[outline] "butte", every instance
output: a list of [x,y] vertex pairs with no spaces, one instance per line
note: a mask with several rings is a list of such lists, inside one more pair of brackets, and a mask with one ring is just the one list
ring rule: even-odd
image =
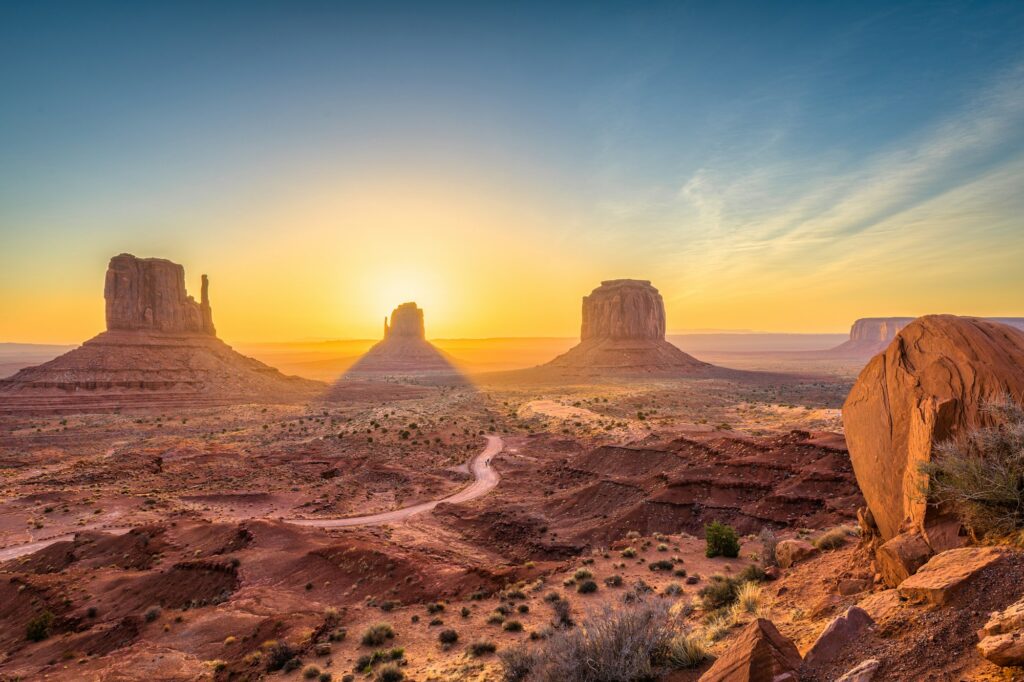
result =
[[460,376],[450,357],[425,339],[424,312],[413,302],[407,302],[400,305],[391,312],[390,322],[385,317],[383,339],[368,350],[347,372],[345,378],[366,378],[370,376]]
[[44,364],[27,368],[0,382],[0,412],[43,410],[108,410],[137,405],[149,407],[210,405],[249,402],[288,402],[311,397],[327,388],[322,383],[284,375],[272,367],[236,352],[216,336],[209,296],[209,280],[203,274],[200,302],[186,293],[183,266],[167,260],[122,254],[111,258],[105,279],[106,331],[87,341],[79,347]]
[[682,375],[701,374],[714,368],[709,364],[698,360],[666,341],[666,317],[663,299],[658,290],[645,280],[619,279],[605,281],[582,300],[581,343],[537,369],[572,375]]

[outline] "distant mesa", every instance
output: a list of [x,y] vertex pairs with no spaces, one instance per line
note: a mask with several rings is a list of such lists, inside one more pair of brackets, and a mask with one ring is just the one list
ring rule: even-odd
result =
[[[917,317],[881,317],[879,318],[862,318],[855,321],[851,327],[849,340],[827,351],[828,355],[848,357],[871,357],[885,350],[900,331],[912,323]],[[1007,325],[1024,330],[1024,318],[1004,317],[984,318],[989,321]]]
[[570,373],[675,374],[697,373],[713,367],[698,360],[666,341],[666,319],[664,303],[659,291],[646,280],[619,279],[605,281],[589,295],[583,298],[582,309],[581,342],[567,352],[542,367],[565,370]]
[[396,307],[391,314],[390,321],[385,317],[383,339],[368,350],[346,373],[346,377],[376,375],[460,375],[449,356],[427,341],[425,337],[424,311],[413,302],[407,302]]
[[39,366],[26,368],[0,383],[0,411],[58,408],[65,404],[103,409],[140,404],[220,404],[232,402],[278,400],[311,395],[324,389],[322,383],[284,375],[274,368],[236,352],[216,337],[209,295],[209,280],[203,275],[200,302],[186,293],[183,266],[167,260],[122,254],[112,258],[107,271],[104,290],[107,330],[77,348]]

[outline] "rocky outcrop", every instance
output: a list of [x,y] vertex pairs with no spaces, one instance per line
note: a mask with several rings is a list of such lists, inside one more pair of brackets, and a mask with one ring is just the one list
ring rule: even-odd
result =
[[801,661],[799,652],[793,642],[781,634],[770,621],[759,618],[748,624],[708,670],[699,678],[700,682],[773,682],[777,680],[795,680]]
[[1000,666],[1024,666],[1024,599],[1021,599],[1000,612],[994,612],[978,634],[979,640],[977,647],[979,653],[990,662]]
[[888,540],[905,530],[919,533],[935,553],[962,543],[962,539],[941,511],[927,505],[922,493],[927,482],[919,471],[919,463],[930,461],[933,445],[968,429],[986,425],[991,417],[983,409],[986,403],[1010,396],[1018,400],[1024,398],[1024,332],[1008,326],[980,319],[944,315],[920,317],[901,331],[884,352],[872,359],[860,374],[842,409],[846,438],[857,480],[883,539]]
[[152,258],[141,259],[129,254],[121,254],[110,259],[105,281],[106,321],[108,330],[136,331],[140,330],[175,333],[193,333],[215,335],[209,298],[209,283],[206,275],[202,276],[201,300],[197,303],[186,291],[183,266],[164,259]]
[[933,553],[931,548],[920,533],[908,533],[900,534],[881,544],[875,551],[875,559],[878,570],[884,584],[890,587],[895,587],[912,575],[929,560]]
[[902,582],[897,589],[900,597],[914,603],[926,603],[934,605],[943,605],[951,602],[989,567],[996,566],[1005,560],[1005,554],[995,547],[964,547],[943,552],[933,557],[914,574]]
[[574,373],[658,374],[693,373],[709,369],[711,365],[699,361],[665,340],[666,321],[664,303],[660,293],[649,281],[622,279],[605,281],[589,295],[583,298],[581,334],[581,342],[543,367]]
[[0,382],[0,412],[44,411],[88,408],[101,411],[136,405],[201,405],[311,397],[326,388],[322,383],[283,375],[279,371],[252,358],[241,355],[215,336],[209,299],[208,282],[205,275],[199,304],[185,293],[183,266],[161,259],[141,259],[123,253],[111,259],[104,290],[108,330],[83,343],[80,347],[41,365],[27,368]]
[[866,659],[837,679],[836,682],[873,682],[882,663],[877,659]]
[[866,611],[857,606],[851,606],[845,613],[833,619],[822,632],[804,657],[804,667],[813,667],[834,661],[844,650],[862,636],[865,631],[874,625],[874,621]]
[[596,339],[624,339],[664,340],[666,331],[665,309],[663,300],[658,290],[645,280],[618,279],[605,281],[589,295],[583,298],[581,340]]

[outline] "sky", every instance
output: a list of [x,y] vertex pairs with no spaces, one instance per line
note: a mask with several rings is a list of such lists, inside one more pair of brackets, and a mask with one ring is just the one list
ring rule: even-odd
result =
[[200,274],[209,274],[215,322],[223,339],[240,342],[379,337],[383,317],[397,304],[414,299],[425,311],[428,337],[571,336],[579,333],[581,297],[607,278],[649,278],[665,297],[669,330],[726,329],[801,332],[844,332],[856,317],[933,314],[1024,315],[1024,2],[1008,2],[430,2],[18,2],[0,1],[0,341],[77,343],[103,330],[103,271],[115,253],[162,257],[184,264],[188,289],[198,294]]

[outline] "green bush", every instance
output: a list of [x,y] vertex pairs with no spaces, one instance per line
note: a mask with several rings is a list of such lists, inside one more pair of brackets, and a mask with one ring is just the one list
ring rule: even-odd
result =
[[729,606],[736,601],[741,581],[721,575],[713,575],[705,586],[698,591],[698,595],[701,599],[703,607],[710,611],[715,610]]
[[713,520],[712,524],[705,525],[706,549],[706,557],[711,558],[720,556],[735,558],[739,555],[740,547],[737,532],[731,527]]
[[31,619],[27,625],[26,632],[26,637],[31,641],[36,642],[44,640],[49,637],[52,624],[55,616],[49,611],[44,611]]

